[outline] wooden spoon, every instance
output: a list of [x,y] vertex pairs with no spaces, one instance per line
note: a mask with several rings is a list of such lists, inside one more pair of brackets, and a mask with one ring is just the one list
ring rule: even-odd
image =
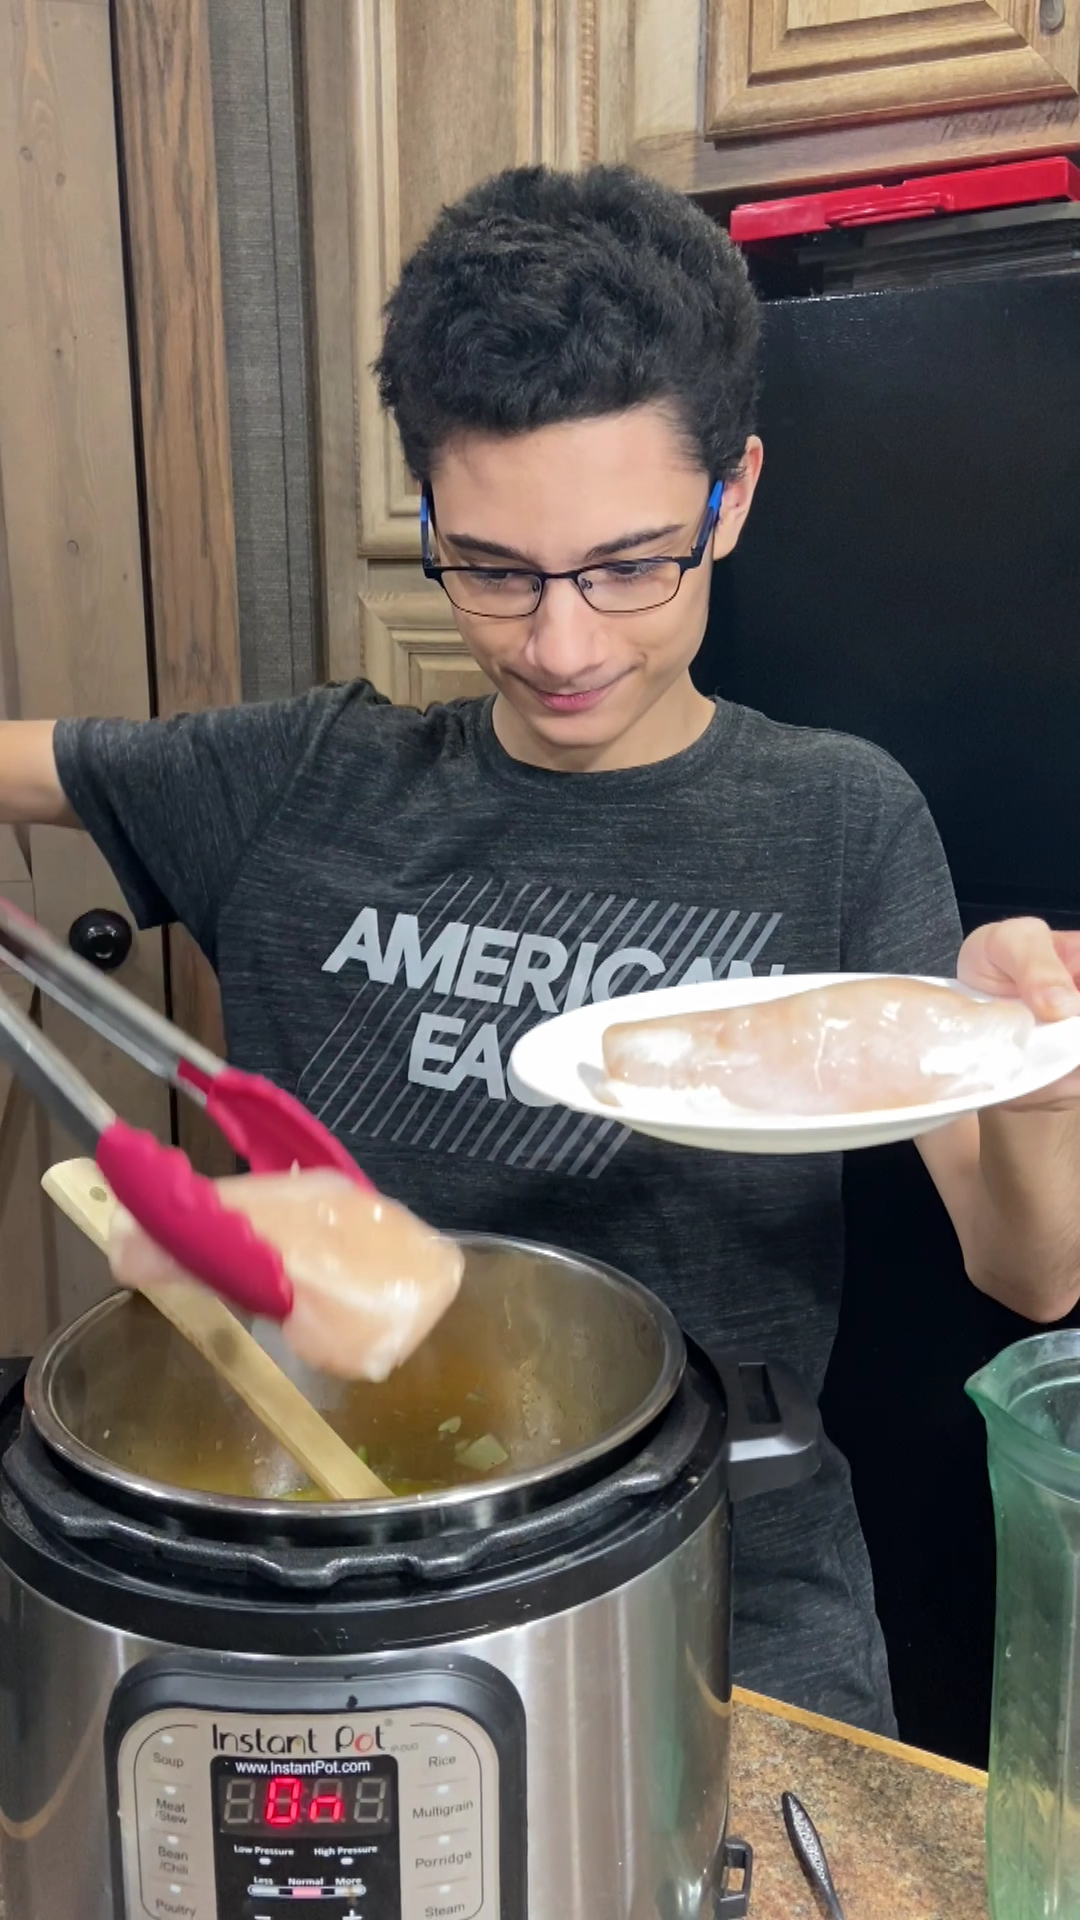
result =
[[[213,1367],[317,1486],[333,1499],[354,1500],[387,1499],[392,1493],[324,1419],[219,1298],[205,1286],[195,1281],[141,1289],[149,1300]],[[110,1220],[116,1203],[93,1160],[79,1159],[52,1166],[42,1178],[42,1188],[61,1210],[100,1250],[107,1252]]]

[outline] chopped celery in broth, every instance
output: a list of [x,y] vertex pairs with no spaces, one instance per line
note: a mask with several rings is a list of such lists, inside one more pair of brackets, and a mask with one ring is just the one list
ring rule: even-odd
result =
[[458,1444],[454,1450],[460,1464],[483,1473],[503,1465],[510,1456],[493,1435],[487,1434],[474,1441]]
[[[474,1440],[464,1439],[456,1442],[453,1450],[455,1468],[481,1477],[508,1462],[509,1454],[493,1434],[488,1433]],[[382,1473],[389,1491],[397,1498],[445,1490],[450,1483],[444,1478],[423,1480]],[[277,1497],[294,1502],[319,1504],[328,1501],[328,1496],[309,1482],[300,1488],[284,1491]],[[446,1439],[459,1432],[463,1422],[458,1415],[441,1423],[437,1431]],[[370,1465],[368,1446],[361,1444],[353,1448],[357,1456],[365,1465]]]

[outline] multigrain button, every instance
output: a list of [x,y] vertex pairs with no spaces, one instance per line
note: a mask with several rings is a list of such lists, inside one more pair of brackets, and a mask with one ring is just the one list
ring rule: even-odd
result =
[[478,1795],[468,1777],[452,1784],[444,1783],[432,1791],[424,1784],[412,1808],[411,1837],[418,1840],[432,1832],[471,1823],[477,1818],[480,1803]]

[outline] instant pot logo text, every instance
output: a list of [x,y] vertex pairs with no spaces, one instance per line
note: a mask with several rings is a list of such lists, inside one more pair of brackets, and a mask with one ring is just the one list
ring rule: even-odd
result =
[[274,1757],[318,1754],[319,1750],[314,1729],[290,1733],[270,1732],[258,1727],[237,1731],[221,1728],[215,1723],[212,1730],[214,1749],[216,1753],[238,1755],[263,1755]]
[[539,1099],[517,1081],[509,1065],[514,1044],[530,1027],[559,1013],[635,991],[784,970],[772,957],[781,912],[728,906],[709,907],[451,875],[413,912],[389,913],[363,904],[322,962],[322,973],[339,978],[342,990],[338,1017],[300,1076],[296,1092],[323,1123],[345,1140],[356,1136],[534,1170],[598,1178],[630,1136],[616,1121],[576,1115]]
[[364,1754],[383,1749],[382,1727],[359,1729],[347,1723],[334,1727],[332,1741],[322,1744],[314,1728],[286,1733],[257,1726],[237,1730],[219,1727],[215,1722],[212,1728],[213,1749],[218,1754],[239,1756],[264,1756],[272,1758],[358,1754]]

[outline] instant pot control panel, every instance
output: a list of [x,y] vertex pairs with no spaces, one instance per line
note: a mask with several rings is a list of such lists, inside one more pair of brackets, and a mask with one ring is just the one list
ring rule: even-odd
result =
[[117,1920],[294,1920],[304,1911],[314,1920],[526,1920],[525,1731],[521,1699],[501,1674],[471,1659],[427,1666],[422,1656],[365,1661],[344,1677],[329,1680],[306,1663],[154,1660],[131,1671],[114,1694],[107,1735]]

